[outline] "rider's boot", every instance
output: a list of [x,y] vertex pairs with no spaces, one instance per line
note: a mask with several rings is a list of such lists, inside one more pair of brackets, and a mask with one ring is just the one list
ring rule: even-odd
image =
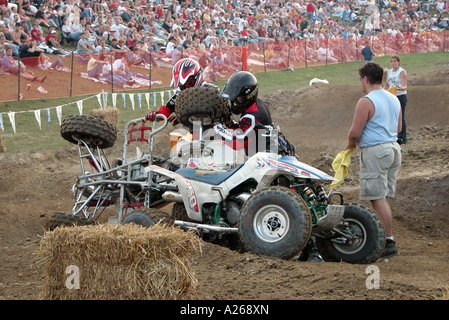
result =
[[318,262],[322,262],[323,260],[320,254],[316,245],[315,237],[313,236],[311,236],[306,246],[305,250],[307,250],[308,256],[307,262],[311,262],[315,263]]

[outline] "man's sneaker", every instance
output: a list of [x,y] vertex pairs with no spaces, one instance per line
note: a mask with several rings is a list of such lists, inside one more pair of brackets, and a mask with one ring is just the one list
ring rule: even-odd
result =
[[384,259],[400,255],[398,250],[396,246],[396,242],[395,241],[390,239],[386,239],[386,242],[384,251],[380,258],[382,258]]

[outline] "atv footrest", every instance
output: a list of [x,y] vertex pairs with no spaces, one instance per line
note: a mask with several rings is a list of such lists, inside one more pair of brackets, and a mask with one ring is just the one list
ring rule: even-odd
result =
[[344,215],[345,207],[344,205],[328,205],[326,211],[326,215],[319,219],[317,223],[313,226],[312,232],[315,233],[332,230],[339,223],[342,221]]

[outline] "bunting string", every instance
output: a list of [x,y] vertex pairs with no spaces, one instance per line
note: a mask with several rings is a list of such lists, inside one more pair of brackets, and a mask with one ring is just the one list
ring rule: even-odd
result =
[[[5,112],[0,112],[0,129],[5,133],[5,124],[6,114],[9,121],[13,132],[16,133],[16,116],[25,113],[33,113],[40,130],[42,130],[42,120],[41,112],[43,112],[47,119],[47,123],[51,124],[51,116],[52,110],[55,110],[56,117],[60,126],[62,122],[62,111],[64,107],[75,104],[81,116],[83,113],[83,105],[85,100],[96,98],[100,108],[107,108],[109,92],[102,92],[82,99],[53,107],[49,107],[41,109],[20,111],[12,112],[13,111]],[[146,105],[148,110],[150,109],[151,101],[155,110],[158,104],[159,98],[161,105],[165,103],[164,98],[166,94],[170,98],[175,94],[176,90],[165,90],[165,91],[138,93],[121,93],[123,108],[126,108],[126,99],[130,100],[132,109],[135,110],[136,103],[135,100],[135,96],[137,99],[137,106],[142,109],[143,101],[143,95],[145,98]],[[117,93],[111,93],[112,107],[117,108]]]

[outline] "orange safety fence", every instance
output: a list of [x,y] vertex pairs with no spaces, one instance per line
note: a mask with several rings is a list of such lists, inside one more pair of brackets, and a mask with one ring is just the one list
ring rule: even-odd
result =
[[[416,33],[406,35],[386,33],[363,38],[351,39],[341,37],[328,39],[314,39],[291,41],[267,41],[250,43],[246,46],[217,47],[212,49],[177,49],[168,55],[164,50],[150,51],[116,52],[102,56],[98,54],[91,55],[71,54],[64,56],[45,55],[47,59],[29,58],[20,59],[15,61],[25,67],[20,77],[16,74],[10,74],[0,70],[0,102],[23,99],[64,98],[109,92],[144,91],[170,86],[172,65],[181,58],[189,57],[197,60],[203,68],[203,78],[209,82],[227,79],[234,71],[247,70],[253,73],[300,68],[361,60],[360,52],[364,45],[364,40],[369,39],[377,57],[383,55],[436,52],[449,50],[449,35],[447,31]],[[129,71],[126,77],[111,72],[110,65],[119,64],[122,56],[127,56]],[[90,68],[89,59],[102,59],[107,67],[100,68],[103,75],[97,76]],[[44,64],[44,70],[38,66],[39,62]]]
[[282,70],[301,68],[319,65],[325,65],[333,63],[338,63],[361,60],[361,51],[365,44],[365,40],[369,40],[375,52],[375,57],[386,55],[416,53],[441,52],[449,50],[449,33],[445,32],[433,32],[427,33],[411,34],[405,37],[400,34],[396,35],[385,33],[374,36],[355,39],[340,38],[323,39],[319,38],[315,39],[302,40],[283,42],[277,42],[273,41],[252,43],[248,45],[248,67],[251,72]]

